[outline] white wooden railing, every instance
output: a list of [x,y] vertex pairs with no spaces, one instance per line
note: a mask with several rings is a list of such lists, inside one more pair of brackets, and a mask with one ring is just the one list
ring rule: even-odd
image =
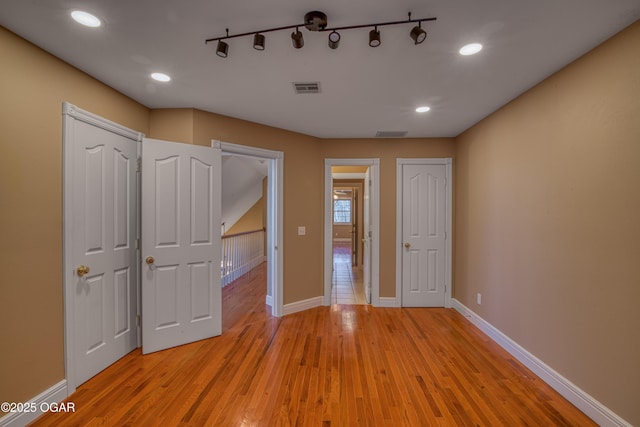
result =
[[221,279],[222,288],[223,287],[240,277],[264,261],[265,257],[264,249],[265,245],[265,229],[258,230],[222,236]]

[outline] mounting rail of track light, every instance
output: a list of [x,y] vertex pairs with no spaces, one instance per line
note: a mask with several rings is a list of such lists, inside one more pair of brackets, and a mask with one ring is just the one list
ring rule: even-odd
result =
[[411,23],[418,23],[411,30],[409,34],[415,45],[422,43],[426,39],[427,35],[426,31],[421,27],[422,22],[435,21],[435,17],[415,19],[411,19],[411,12],[409,12],[407,20],[367,24],[346,26],[327,28],[327,15],[319,11],[312,11],[305,14],[304,19],[304,23],[237,34],[230,35],[228,29],[226,29],[226,35],[221,37],[212,38],[205,40],[205,44],[217,41],[216,55],[226,58],[228,55],[229,45],[223,40],[254,35],[253,46],[256,50],[265,50],[265,33],[295,28],[295,31],[291,34],[292,44],[297,49],[302,48],[304,44],[303,34],[298,29],[304,26],[308,31],[323,32],[329,32],[328,44],[331,49],[336,49],[340,41],[340,35],[337,31],[352,29],[374,27],[369,33],[369,44],[372,48],[381,45],[381,36],[378,27]]

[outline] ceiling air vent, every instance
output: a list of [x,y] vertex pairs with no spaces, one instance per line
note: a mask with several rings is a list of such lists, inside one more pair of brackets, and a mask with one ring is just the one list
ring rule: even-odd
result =
[[408,133],[408,131],[379,131],[376,133],[376,137],[383,138],[398,138],[405,137]]
[[292,82],[296,94],[315,94],[320,93],[320,82]]

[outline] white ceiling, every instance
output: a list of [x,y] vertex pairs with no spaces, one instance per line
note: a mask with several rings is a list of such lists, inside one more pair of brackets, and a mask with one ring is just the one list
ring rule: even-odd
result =
[[[319,137],[374,137],[377,131],[408,131],[408,137],[455,136],[523,92],[640,18],[640,0],[395,0],[329,0],[321,1],[301,0],[187,0],[0,0],[0,24],[150,108],[192,107]],[[229,40],[229,58],[223,59],[215,56],[215,43],[205,45],[205,39],[224,35],[227,27],[231,34],[302,23],[305,12],[319,9],[327,14],[329,27],[404,20],[410,10],[414,18],[437,17],[437,21],[423,24],[429,36],[423,44],[415,46],[408,36],[413,23],[381,28],[382,46],[375,48],[368,47],[368,28],[342,31],[339,49],[331,50],[327,45],[327,33],[303,31],[305,46],[298,51],[292,47],[289,30],[266,34],[266,51],[252,49],[252,36]],[[68,17],[72,9],[82,9],[101,17],[104,25],[96,30],[79,26]],[[292,82],[320,81],[321,94],[294,95]],[[458,49],[468,42],[481,42],[485,47],[479,55],[460,57]],[[164,71],[174,79],[169,83],[158,83],[149,79],[150,72]],[[413,110],[419,105],[429,105],[432,111],[420,115]]]
[[222,195],[223,201],[237,196],[246,192],[257,183],[261,185],[263,179],[268,176],[268,164],[265,160],[249,156],[233,155],[224,155],[222,158],[222,166],[223,182]]

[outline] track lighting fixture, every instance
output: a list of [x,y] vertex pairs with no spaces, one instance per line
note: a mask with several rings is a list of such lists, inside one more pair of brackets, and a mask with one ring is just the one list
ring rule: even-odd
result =
[[259,50],[264,50],[265,48],[265,36],[257,32],[254,36],[254,40],[253,45],[254,49]]
[[380,32],[377,27],[381,26],[398,25],[408,23],[417,23],[418,25],[412,28],[409,35],[416,45],[421,43],[425,40],[427,35],[426,31],[421,28],[421,22],[434,21],[438,18],[433,17],[429,18],[412,19],[410,11],[408,14],[408,20],[366,24],[327,28],[327,15],[319,11],[311,11],[304,15],[304,23],[232,35],[229,35],[229,31],[226,28],[226,36],[212,38],[205,40],[205,45],[216,40],[218,43],[216,50],[217,55],[224,58],[228,57],[228,45],[223,41],[227,39],[253,35],[254,39],[253,46],[256,50],[265,50],[265,37],[263,33],[278,31],[295,28],[295,32],[291,34],[292,43],[294,48],[299,49],[304,46],[303,34],[299,31],[299,27],[304,26],[307,30],[315,32],[322,32],[329,31],[328,44],[331,49],[337,49],[341,36],[337,31],[342,30],[374,27],[369,33],[369,46],[376,47],[381,44]]
[[296,26],[296,31],[291,34],[292,43],[294,48],[299,49],[303,47],[304,45],[303,35],[302,34]]
[[328,39],[328,44],[331,49],[335,49],[338,47],[340,39],[340,35],[337,31],[333,31],[329,34]]
[[370,31],[369,36],[369,46],[372,47],[378,47],[381,43],[380,37],[380,33],[377,29],[377,27],[374,28],[374,29]]

